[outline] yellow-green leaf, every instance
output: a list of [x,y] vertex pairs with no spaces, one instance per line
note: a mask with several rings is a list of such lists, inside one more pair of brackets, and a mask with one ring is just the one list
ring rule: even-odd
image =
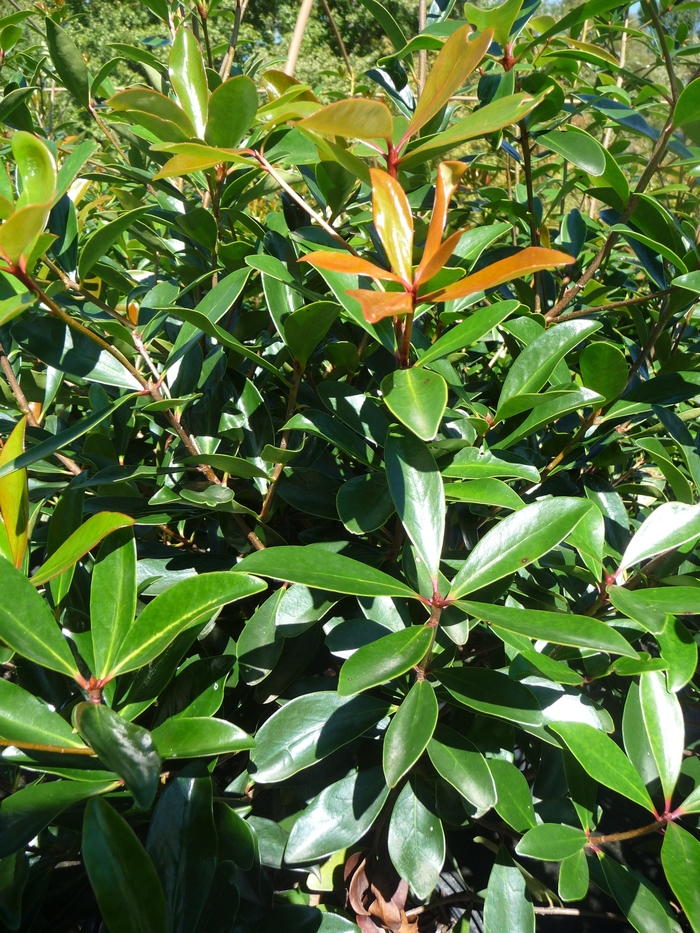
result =
[[411,283],[412,277],[413,220],[409,203],[404,191],[397,179],[378,169],[370,169],[373,197],[373,213],[375,226],[393,270],[407,285]]
[[[13,472],[0,479],[0,511],[2,515],[14,565],[19,569],[22,567],[28,543],[28,521],[29,509],[27,475],[26,468]],[[0,455],[0,467],[9,461],[23,453],[26,422],[26,418],[21,418],[6,441]]]
[[338,101],[320,109],[313,114],[300,121],[299,126],[322,135],[348,137],[365,140],[384,139],[391,142],[393,130],[393,119],[388,108],[381,102],[359,98]]
[[171,82],[182,108],[193,123],[198,137],[204,138],[208,112],[208,88],[205,67],[200,46],[194,35],[189,29],[181,27],[175,37],[169,59],[169,74]]

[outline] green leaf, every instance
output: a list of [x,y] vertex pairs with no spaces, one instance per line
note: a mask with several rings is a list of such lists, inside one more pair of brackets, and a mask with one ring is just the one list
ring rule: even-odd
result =
[[429,802],[427,788],[416,781],[409,781],[404,786],[393,808],[390,820],[387,841],[390,858],[399,875],[408,883],[418,899],[427,899],[437,884],[445,858],[445,839],[442,823],[433,811],[433,802]]
[[509,825],[518,832],[524,832],[537,825],[531,793],[526,779],[520,770],[508,760],[500,758],[489,758],[487,763],[492,775],[496,789],[497,798],[494,806],[499,816]]
[[495,862],[491,870],[484,905],[484,918],[483,925],[484,933],[503,933],[507,930],[513,933],[535,933],[535,915],[533,906],[527,892],[526,881],[520,869],[510,856],[504,846],[500,846]]
[[45,17],[46,41],[53,65],[63,85],[81,106],[90,109],[90,81],[88,71],[80,51],[67,32],[50,18]]
[[637,803],[644,808],[654,813],[654,807],[644,783],[630,761],[617,744],[603,732],[584,722],[553,722],[548,724],[549,728],[559,736],[587,773],[598,782]]
[[112,532],[133,526],[135,519],[123,513],[101,512],[92,516],[65,541],[59,547],[41,566],[29,580],[36,586],[40,586],[74,566],[81,558]]
[[688,684],[694,675],[698,660],[698,647],[691,634],[683,623],[676,619],[671,618],[668,622],[663,632],[656,636],[662,658],[668,665],[667,677],[669,690],[676,692]]
[[213,91],[208,103],[208,116],[206,125],[205,138],[210,145],[223,148],[236,148],[247,133],[255,117],[258,105],[257,91],[254,82],[246,75],[240,75],[228,79]]
[[659,774],[667,806],[670,807],[671,799],[677,783],[684,755],[685,743],[685,725],[682,710],[676,695],[668,690],[665,676],[660,670],[640,674],[640,700],[643,719],[649,743]]
[[93,703],[79,703],[73,711],[73,722],[80,735],[93,749],[105,765],[123,778],[132,794],[138,807],[145,810],[152,804],[159,780],[161,761],[150,733],[145,729],[127,721],[106,706]]
[[435,437],[440,425],[447,403],[447,384],[440,374],[421,369],[413,368],[393,371],[381,381],[381,391],[387,406],[395,417],[420,438],[427,441]]
[[22,256],[28,255],[38,236],[44,230],[49,214],[49,204],[31,204],[16,210],[0,227],[0,249],[11,263],[16,264]]
[[184,579],[170,587],[149,603],[130,628],[120,648],[117,661],[111,672],[112,676],[138,669],[154,659],[183,631],[198,622],[207,621],[221,606],[264,590],[266,585],[260,580],[246,574],[221,572],[212,572]]
[[143,206],[122,214],[114,220],[98,227],[87,240],[81,250],[78,267],[78,272],[80,279],[84,279],[98,261],[106,254],[119,238],[136,220],[140,218],[152,208]]
[[245,870],[252,869],[257,853],[257,842],[253,828],[234,808],[221,801],[215,801],[213,809],[219,844],[218,853],[219,859],[230,859]]
[[[126,89],[116,94],[107,101],[107,105],[116,111],[130,114],[134,121],[154,130],[159,127],[169,128],[176,131],[172,142],[185,141],[197,135],[194,124],[182,108],[172,99],[154,90],[147,88],[135,87]],[[154,118],[154,122],[144,120],[145,115]],[[155,133],[161,138],[169,142],[158,133]]]
[[119,785],[114,782],[95,782],[51,781],[46,783],[34,783],[17,791],[4,799],[0,811],[0,858],[4,858],[23,849],[61,813],[68,808],[90,797],[116,789]]
[[96,679],[102,679],[108,675],[117,658],[120,647],[135,617],[137,592],[137,565],[135,541],[133,531],[127,528],[110,535],[100,548],[93,568],[90,592],[90,609],[92,642]]
[[589,887],[589,871],[585,851],[581,850],[561,861],[558,886],[559,897],[565,902],[569,902],[581,900],[587,895]]
[[653,557],[666,551],[700,540],[700,505],[691,505],[679,502],[666,502],[656,508],[640,526],[623,555],[619,571],[626,569],[635,564]]
[[668,614],[661,609],[649,603],[644,590],[636,591],[613,585],[608,587],[607,594],[612,605],[625,615],[642,625],[646,630],[658,635],[665,630],[669,618]]
[[431,646],[434,632],[429,626],[412,626],[382,637],[358,649],[343,665],[339,674],[338,689],[339,695],[344,697],[351,696],[389,681],[407,672],[421,661]]
[[497,302],[473,312],[463,321],[448,331],[442,336],[426,351],[419,358],[414,366],[423,367],[452,353],[465,350],[477,343],[520,306],[519,302],[515,300]]
[[662,902],[660,893],[635,872],[631,871],[603,853],[599,853],[598,858],[602,868],[604,877],[614,898],[632,926],[640,933],[672,933],[677,927],[670,913],[670,907],[666,908]]
[[464,86],[468,77],[478,65],[486,53],[493,37],[493,31],[488,29],[470,38],[471,26],[466,22],[449,37],[435,59],[406,132],[406,137],[410,137],[431,120],[449,100],[453,96]]
[[438,718],[438,706],[433,687],[427,680],[421,680],[414,684],[391,721],[385,736],[383,747],[383,768],[387,784],[391,787],[395,787],[403,776],[413,767],[425,750],[432,736]]
[[673,113],[673,127],[684,127],[690,124],[700,121],[700,79],[696,78],[687,85],[681,93],[676,103]]
[[379,24],[383,30],[393,46],[397,51],[403,48],[406,44],[407,40],[401,28],[396,21],[391,13],[380,3],[375,0],[360,0],[360,2],[369,12]]
[[385,446],[385,462],[388,485],[395,507],[407,534],[424,563],[436,589],[437,584],[444,532],[445,516],[445,502],[442,480],[435,460],[425,444],[410,431],[400,427],[390,430]]
[[33,743],[63,747],[85,748],[83,744],[74,733],[70,725],[58,713],[51,711],[45,702],[8,680],[0,679],[0,737],[11,742],[24,743]]
[[542,711],[534,694],[524,685],[497,671],[484,668],[469,668],[464,667],[436,671],[436,675],[441,683],[458,702],[483,714],[505,719],[512,722],[534,726],[541,725],[543,721]]
[[79,677],[78,670],[72,654],[47,604],[22,573],[17,570],[4,558],[0,557],[0,574],[3,590],[0,606],[0,638],[16,652],[42,666],[75,678]]
[[448,596],[449,600],[456,600],[470,592],[480,589],[526,566],[546,554],[564,540],[588,511],[588,502],[574,498],[558,497],[534,502],[504,519],[477,543],[454,579]]
[[591,648],[637,659],[638,655],[625,638],[607,624],[589,616],[583,616],[570,613],[561,613],[477,603],[460,599],[458,605],[465,611],[476,618],[493,625],[496,630],[501,629],[523,635],[530,638],[573,647]]
[[546,384],[565,355],[578,344],[600,328],[600,322],[582,321],[567,321],[546,330],[524,349],[510,367],[500,395],[495,420],[502,420],[501,411],[507,401],[520,395],[538,392]]
[[355,697],[348,700],[326,690],[297,697],[284,704],[275,714],[265,721],[256,734],[256,746],[251,754],[251,774],[258,783],[275,783],[286,779],[321,760],[359,737],[388,713],[388,703],[369,697]]
[[319,301],[297,309],[287,316],[284,321],[284,340],[303,371],[316,347],[324,338],[338,316],[341,307],[333,301]]
[[83,857],[86,870],[104,920],[109,926],[110,933],[166,933],[167,925],[163,891],[152,862],[131,827],[107,802],[95,797],[86,808],[83,830]]
[[169,58],[169,74],[172,86],[178,98],[180,105],[191,120],[199,138],[204,139],[207,123],[209,97],[205,67],[200,46],[192,32],[184,27],[180,27],[175,36]]
[[17,208],[36,203],[44,205],[54,199],[57,182],[57,173],[55,160],[50,150],[45,143],[31,133],[18,131],[11,137],[11,148],[21,179],[21,192],[16,203]]
[[268,478],[268,474],[249,461],[239,457],[223,454],[198,454],[200,455],[183,457],[180,462],[186,465],[208,465],[232,476],[244,478],[259,477]]
[[483,448],[467,447],[458,452],[451,464],[442,470],[442,476],[453,478],[478,479],[492,477],[499,477],[524,479],[537,484],[540,478],[538,470],[530,463],[517,455],[504,451],[490,451]]
[[282,546],[270,548],[251,554],[235,566],[235,571],[247,572],[288,582],[301,583],[311,587],[358,596],[419,597],[416,593],[403,583],[369,566],[336,553],[303,547]]
[[310,116],[304,118],[298,125],[302,128],[323,135],[347,137],[365,140],[385,139],[390,142],[393,131],[393,119],[389,110],[384,103],[360,98],[354,98],[335,102],[318,110]]
[[473,503],[515,510],[523,508],[525,504],[518,494],[504,482],[493,478],[486,478],[457,483],[450,483],[445,486],[445,498],[449,500]]
[[561,861],[583,850],[588,840],[587,834],[578,828],[564,824],[542,823],[528,830],[516,846],[516,851],[519,855],[546,861]]
[[696,882],[700,872],[700,842],[687,831],[672,823],[667,826],[661,853],[662,864],[669,884],[680,904],[695,933],[700,930],[700,891]]
[[169,933],[191,933],[195,930],[215,873],[218,842],[213,815],[212,778],[203,764],[195,762],[189,765],[172,780],[158,801],[148,833],[147,848],[164,890]]
[[[29,503],[27,470],[22,468],[0,479],[0,510],[9,547],[9,554],[15,567],[19,569],[23,568],[29,540]],[[27,418],[22,418],[15,426],[0,452],[0,469],[23,454]]]
[[495,784],[487,763],[484,757],[472,743],[454,730],[441,724],[436,729],[427,747],[428,754],[433,765],[440,776],[454,787],[464,797],[478,809],[486,810],[495,805],[497,797]]
[[617,347],[610,343],[591,343],[584,348],[579,357],[579,364],[583,385],[603,396],[606,402],[611,402],[623,392],[627,384],[629,372],[624,354]]
[[384,475],[379,473],[369,473],[354,478],[345,483],[339,490],[336,499],[338,514],[345,527],[352,533],[358,535],[369,533],[383,527],[394,512],[394,504]]
[[465,19],[479,30],[492,30],[496,41],[504,48],[508,43],[514,25],[523,5],[522,0],[504,0],[503,3],[485,10],[470,3],[465,3]]
[[364,836],[378,816],[389,794],[389,789],[385,783],[381,767],[353,773],[326,787],[309,805],[293,825],[285,850],[285,862],[290,864],[315,861],[355,844]]
[[214,755],[229,754],[250,749],[255,746],[255,741],[241,729],[225,720],[215,718],[192,716],[179,716],[167,720],[152,730],[152,739],[159,754],[163,759],[204,757]]
[[604,174],[606,163],[604,147],[592,136],[584,130],[579,127],[568,125],[562,131],[556,130],[537,137],[538,144],[551,149],[590,175],[596,177]]

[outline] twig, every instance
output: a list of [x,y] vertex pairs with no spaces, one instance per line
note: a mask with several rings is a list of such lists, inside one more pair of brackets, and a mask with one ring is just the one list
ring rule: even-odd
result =
[[608,303],[589,307],[557,318],[558,322],[561,322],[601,311],[613,310],[631,305],[642,304],[670,294],[672,289],[668,288],[659,291],[652,294]]
[[41,261],[53,272],[58,276],[66,288],[80,295],[85,299],[89,301],[130,329],[134,330],[137,326],[129,319],[128,315],[123,315],[91,293],[77,282],[70,278],[61,268],[45,255]]
[[322,5],[327,16],[346,66],[349,76],[353,79],[353,69],[341,34],[336,23],[329,5],[328,0],[321,0]]
[[678,99],[679,95],[679,91],[677,79],[673,63],[668,46],[662,24],[654,8],[654,0],[651,0],[646,6],[657,34],[670,84],[672,98],[674,106]]
[[[271,507],[279,480],[285,465],[281,462],[276,464],[272,474],[271,481],[264,500],[259,517],[260,521],[265,521]],[[301,368],[295,359],[293,381],[288,400],[285,423],[292,417],[296,406],[296,401],[301,379]],[[290,433],[289,431],[284,431],[280,440],[280,450],[286,450]]]
[[219,72],[220,77],[225,81],[228,77],[232,66],[236,51],[241,22],[246,10],[248,4],[248,0],[236,0],[236,6],[234,24],[229,42],[229,46],[222,62]]

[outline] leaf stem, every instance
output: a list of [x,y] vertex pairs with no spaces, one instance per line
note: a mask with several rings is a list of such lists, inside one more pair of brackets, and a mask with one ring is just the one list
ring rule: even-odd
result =
[[19,749],[23,749],[48,753],[65,754],[70,754],[97,757],[97,753],[91,748],[86,746],[68,747],[44,744],[19,741],[12,741],[0,738],[0,747],[15,747]]

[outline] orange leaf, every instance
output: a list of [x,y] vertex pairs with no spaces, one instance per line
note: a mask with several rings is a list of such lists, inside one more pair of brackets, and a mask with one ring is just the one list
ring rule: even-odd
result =
[[347,294],[355,299],[360,303],[365,320],[371,323],[376,323],[385,317],[407,314],[413,312],[413,306],[410,294],[406,292],[382,292],[371,290],[348,290]]
[[468,167],[465,163],[457,161],[444,161],[438,167],[436,177],[436,187],[434,205],[422,260],[416,274],[416,280],[426,281],[430,276],[425,275],[423,268],[431,259],[439,248],[446,223],[449,204],[462,176]]
[[471,27],[466,23],[448,39],[439,53],[428,76],[424,89],[404,138],[408,139],[430,120],[451,97],[464,85],[467,78],[486,54],[493,37],[493,29],[486,29],[469,42]]
[[499,261],[453,284],[422,297],[421,300],[427,302],[438,302],[455,300],[498,285],[528,274],[562,265],[569,265],[575,261],[571,256],[563,252],[536,247],[529,247],[514,255]]
[[318,268],[341,273],[363,275],[379,280],[395,281],[401,283],[401,279],[391,272],[373,264],[366,260],[344,253],[317,251],[308,254],[300,259],[299,262],[307,262]]
[[373,194],[373,213],[375,227],[389,259],[393,271],[400,276],[405,285],[409,286],[412,280],[413,220],[409,203],[400,183],[382,170],[370,168]]
[[391,142],[393,131],[393,119],[390,111],[383,103],[360,98],[350,98],[332,103],[300,121],[299,126],[323,135],[349,137],[365,140],[381,138]]
[[450,236],[444,241],[427,261],[425,253],[423,259],[415,275],[415,286],[428,281],[441,270],[451,256],[467,228],[463,228]]

